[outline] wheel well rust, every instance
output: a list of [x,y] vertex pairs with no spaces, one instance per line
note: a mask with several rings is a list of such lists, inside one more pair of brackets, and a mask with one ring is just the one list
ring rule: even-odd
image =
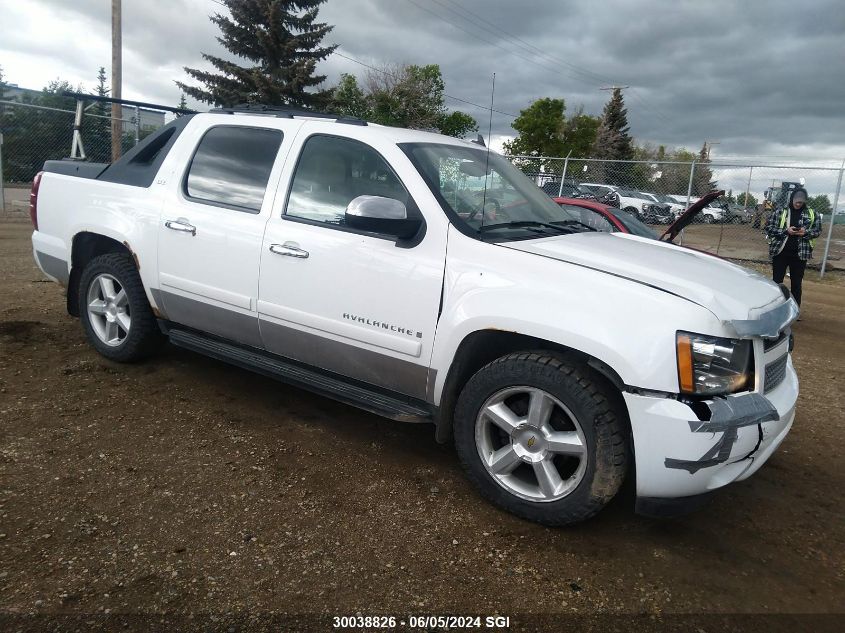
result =
[[71,252],[71,268],[67,294],[67,312],[73,316],[79,316],[78,304],[79,290],[79,280],[82,272],[88,262],[95,257],[109,253],[126,253],[131,256],[137,268],[140,268],[138,258],[127,242],[122,243],[116,240],[97,233],[83,231],[74,235]]
[[458,348],[448,373],[441,398],[436,425],[436,438],[438,442],[445,443],[451,438],[453,414],[460,392],[469,379],[484,366],[502,356],[516,352],[531,351],[546,351],[561,354],[590,368],[601,379],[607,383],[613,393],[618,394],[618,404],[623,412],[627,412],[621,393],[625,386],[621,378],[609,365],[581,351],[542,339],[504,330],[491,328],[474,332],[465,337]]

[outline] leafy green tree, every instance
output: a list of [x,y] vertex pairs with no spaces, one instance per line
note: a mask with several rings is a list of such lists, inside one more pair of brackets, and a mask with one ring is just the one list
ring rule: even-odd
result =
[[359,85],[355,76],[347,73],[343,73],[339,82],[332,92],[332,98],[330,109],[335,113],[358,118],[368,119],[372,116],[366,95]]
[[[59,159],[70,155],[73,123],[73,114],[69,112],[61,112],[21,107],[15,107],[8,110],[4,119],[4,178],[11,182],[30,182],[46,160]],[[39,105],[62,110],[72,110],[76,104],[74,98],[61,96],[64,91],[82,91],[81,87],[74,88],[69,82],[58,80],[51,81],[39,94],[24,93],[20,99],[23,104]]]
[[[505,152],[512,156],[564,157],[571,153],[574,157],[587,157],[596,135],[599,124],[599,118],[584,113],[581,106],[567,119],[565,115],[566,107],[565,100],[547,97],[536,100],[527,108],[520,111],[520,115],[513,121],[512,126],[518,133],[516,138],[503,144]],[[521,168],[526,171],[533,172],[543,169],[557,170],[560,166],[559,160],[518,159]]]
[[758,202],[757,198],[753,194],[749,193],[742,192],[736,196],[736,203],[741,206],[745,208],[752,208],[757,206]]
[[832,204],[829,198],[826,194],[820,194],[820,195],[808,197],[807,203],[806,207],[814,209],[817,214],[822,214],[829,215],[832,209]]
[[564,155],[565,120],[564,116],[565,108],[564,99],[542,98],[535,101],[527,108],[520,111],[520,115],[512,122],[512,127],[518,134],[516,138],[503,144],[504,149],[507,154],[513,156],[530,156],[559,157]]
[[472,116],[460,111],[454,111],[443,115],[438,122],[437,126],[440,133],[458,138],[465,138],[470,132],[478,131],[478,126],[476,121]]
[[657,165],[661,177],[654,179],[654,191],[658,193],[677,195],[686,195],[688,187],[691,165],[692,161],[696,159],[696,155],[684,149],[680,148],[668,153],[664,151],[664,158],[667,162]]
[[231,18],[218,13],[209,19],[220,28],[222,35],[216,39],[230,52],[242,59],[253,63],[249,66],[241,66],[236,63],[204,53],[201,56],[217,70],[211,72],[185,67],[186,74],[206,87],[190,86],[177,81],[177,85],[185,93],[200,101],[221,106],[231,106],[244,103],[320,108],[324,107],[329,97],[328,91],[313,90],[325,80],[325,76],[315,74],[316,64],[330,55],[337,46],[321,46],[322,40],[334,27],[316,21],[319,7],[326,0],[220,0],[230,10]]
[[354,75],[344,74],[332,93],[330,109],[337,113],[362,118],[378,124],[437,131],[453,136],[460,137],[478,129],[474,117],[458,111],[448,112],[445,106],[445,86],[439,66],[435,64],[423,66],[412,65],[392,67],[370,72],[366,77],[365,86],[361,87]]
[[564,149],[568,155],[571,150],[571,156],[581,158],[588,157],[595,140],[600,122],[600,117],[585,114],[581,105],[577,110],[564,121]]

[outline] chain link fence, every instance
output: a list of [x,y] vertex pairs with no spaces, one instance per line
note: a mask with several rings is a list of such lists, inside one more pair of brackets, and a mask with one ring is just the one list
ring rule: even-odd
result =
[[701,196],[714,189],[723,189],[726,193],[703,210],[684,231],[681,239],[686,245],[740,262],[769,263],[768,246],[763,231],[768,217],[786,207],[790,188],[804,185],[810,197],[808,205],[822,218],[822,234],[816,241],[811,267],[818,268],[823,276],[825,270],[845,271],[845,197],[841,195],[843,168],[800,165],[753,164],[742,162],[614,161],[586,159],[515,156],[510,160],[552,197],[585,198],[598,200],[636,217],[650,225],[658,235],[681,213]]
[[[73,99],[54,96],[51,105],[0,100],[0,209],[7,214],[17,210],[23,199],[22,189],[28,191],[31,182],[46,160],[62,159],[71,155],[75,112]],[[107,104],[92,104],[85,109],[82,119],[81,135],[86,161],[111,163],[112,147],[112,126],[111,106]],[[123,116],[117,119],[121,124],[121,148],[124,153],[165,122],[161,113],[140,108],[123,107]]]
[[[551,196],[591,198],[605,202],[652,225],[658,234],[690,204],[712,189],[724,189],[727,195],[705,208],[681,236],[684,244],[737,261],[768,263],[767,243],[762,231],[770,214],[785,208],[789,188],[803,184],[810,194],[809,206],[822,217],[823,231],[816,244],[811,268],[845,271],[845,197],[841,196],[843,168],[720,162],[635,161],[610,161],[595,159],[516,156],[510,159]],[[46,160],[65,158],[71,154],[75,100],[59,97],[49,105],[0,100],[0,201],[7,214],[10,200],[23,208],[30,183]],[[109,105],[94,103],[84,110],[81,136],[86,158],[93,162],[111,162],[111,110]],[[166,121],[159,111],[123,107],[121,146],[125,152]]]

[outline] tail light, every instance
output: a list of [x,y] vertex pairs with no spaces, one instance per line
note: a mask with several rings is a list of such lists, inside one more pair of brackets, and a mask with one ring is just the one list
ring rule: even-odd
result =
[[30,199],[29,212],[32,223],[35,229],[38,230],[37,201],[38,192],[43,172],[39,171],[35,176],[32,183],[30,195]]

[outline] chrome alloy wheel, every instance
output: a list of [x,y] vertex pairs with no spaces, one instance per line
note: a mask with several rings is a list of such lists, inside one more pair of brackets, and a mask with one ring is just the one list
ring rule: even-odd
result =
[[544,390],[526,386],[516,386],[503,389],[490,396],[481,408],[475,424],[475,438],[477,450],[483,464],[493,479],[510,493],[527,500],[537,502],[549,502],[559,500],[573,491],[584,477],[588,459],[585,435],[577,419],[563,403]]
[[87,295],[87,310],[89,321],[94,332],[101,341],[107,345],[114,347],[121,345],[129,334],[131,323],[130,308],[128,298],[124,289],[115,277],[105,272],[96,276],[89,285]]

